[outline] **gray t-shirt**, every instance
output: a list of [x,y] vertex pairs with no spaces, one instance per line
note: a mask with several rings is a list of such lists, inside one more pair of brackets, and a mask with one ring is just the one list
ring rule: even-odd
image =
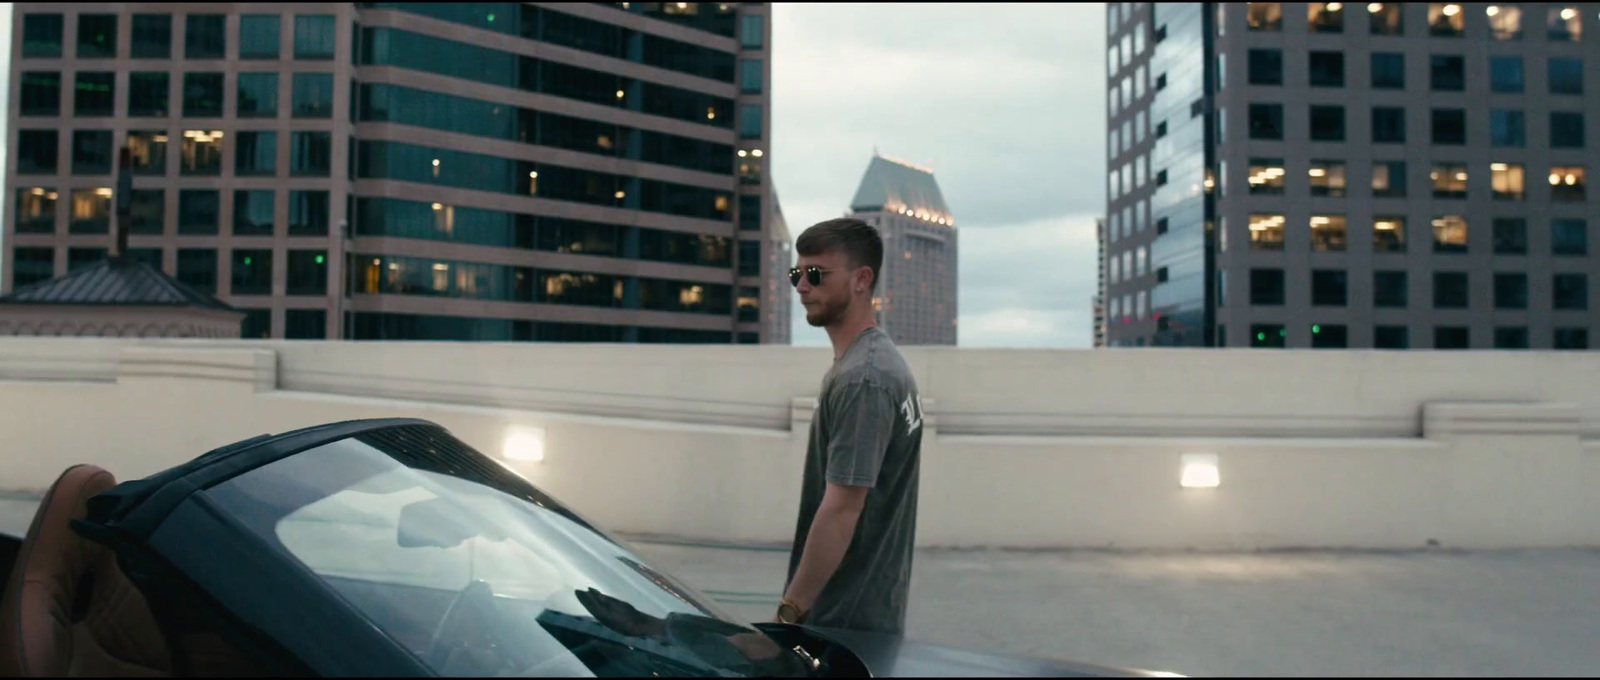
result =
[[812,422],[797,525],[786,584],[792,582],[828,483],[871,487],[849,547],[838,568],[813,605],[806,622],[811,625],[903,635],[914,548],[922,424],[921,399],[909,367],[885,331],[874,327],[860,334],[824,377],[820,400]]

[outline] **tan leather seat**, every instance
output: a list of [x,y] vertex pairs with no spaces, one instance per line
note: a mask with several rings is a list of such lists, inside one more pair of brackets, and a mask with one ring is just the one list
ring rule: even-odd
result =
[[95,466],[79,465],[65,471],[43,498],[18,555],[0,605],[0,674],[14,677],[67,676],[161,677],[171,675],[171,656],[163,636],[142,594],[123,574],[110,550],[84,539],[70,528],[70,520],[85,517],[87,499],[115,486],[112,474]]

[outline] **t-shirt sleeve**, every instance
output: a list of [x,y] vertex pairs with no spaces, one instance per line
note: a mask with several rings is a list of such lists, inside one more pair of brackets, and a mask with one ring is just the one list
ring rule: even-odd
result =
[[871,487],[875,485],[897,421],[897,407],[888,388],[865,380],[839,385],[832,397],[830,435],[827,445],[827,481],[836,484]]

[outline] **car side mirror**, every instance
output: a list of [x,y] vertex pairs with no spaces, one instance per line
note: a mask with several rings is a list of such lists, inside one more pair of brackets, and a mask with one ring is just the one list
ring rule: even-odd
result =
[[397,530],[397,543],[402,548],[425,547],[453,548],[477,534],[467,520],[463,519],[459,508],[453,506],[447,498],[435,498],[411,503],[401,509]]

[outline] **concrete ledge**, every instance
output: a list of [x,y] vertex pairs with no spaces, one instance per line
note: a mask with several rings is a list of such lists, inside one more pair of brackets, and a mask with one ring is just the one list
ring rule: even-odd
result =
[[271,391],[277,388],[277,364],[275,352],[264,349],[187,349],[167,347],[136,347],[128,347],[122,351],[117,380],[119,384],[149,379],[205,380],[249,385],[257,392]]
[[1566,403],[1524,403],[1494,402],[1470,403],[1432,402],[1423,405],[1423,429],[1425,437],[1432,438],[1463,434],[1571,435],[1577,437],[1580,431],[1581,414],[1577,405]]

